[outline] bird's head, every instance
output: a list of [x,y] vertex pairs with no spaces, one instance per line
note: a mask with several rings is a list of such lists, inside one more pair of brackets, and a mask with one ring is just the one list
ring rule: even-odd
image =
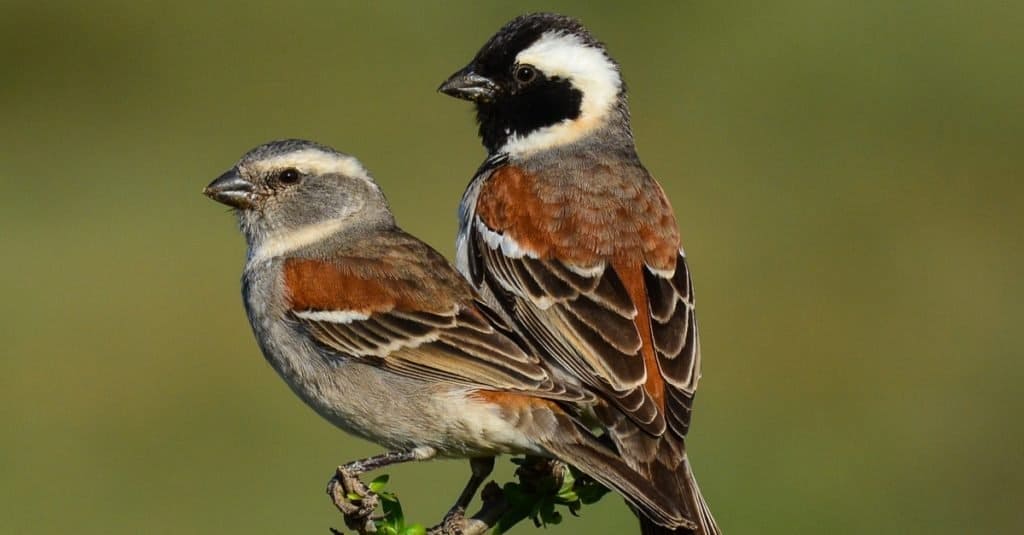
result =
[[315,234],[358,224],[392,223],[393,219],[381,190],[356,158],[315,142],[291,139],[268,142],[247,152],[233,167],[209,184],[204,190],[205,196],[236,209],[243,230],[251,247],[258,247],[263,241]]
[[609,56],[604,45],[598,41],[574,18],[548,13],[537,13],[518,17],[508,23],[486,42],[470,63],[447,79],[438,89],[445,94],[475,102],[482,141],[490,152],[525,153],[571,143],[611,122],[628,126],[628,114],[625,101],[625,89],[617,63]]

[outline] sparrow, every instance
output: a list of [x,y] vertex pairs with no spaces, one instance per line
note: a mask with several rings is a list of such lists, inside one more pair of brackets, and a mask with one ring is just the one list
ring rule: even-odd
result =
[[473,475],[452,511],[461,513],[491,470],[496,454],[526,454],[563,460],[627,496],[633,506],[665,523],[682,520],[653,481],[638,477],[632,468],[588,428],[584,409],[597,398],[575,381],[561,381],[440,253],[398,227],[379,186],[357,159],[327,146],[304,140],[281,140],[255,147],[203,190],[208,197],[234,208],[249,249],[241,281],[243,300],[253,332],[264,357],[297,396],[329,422],[351,434],[381,445],[387,453],[347,464],[356,474],[390,464],[436,458],[470,458]]
[[558,382],[577,383],[598,398],[593,410],[619,455],[635,473],[669,495],[669,521],[640,512],[642,533],[720,533],[694,477],[685,447],[701,363],[693,289],[673,210],[664,192],[637,156],[620,65],[577,19],[539,12],[514,18],[488,40],[469,63],[446,80],[438,91],[474,103],[479,134],[488,156],[467,187],[460,205],[456,265],[483,297],[552,368]]

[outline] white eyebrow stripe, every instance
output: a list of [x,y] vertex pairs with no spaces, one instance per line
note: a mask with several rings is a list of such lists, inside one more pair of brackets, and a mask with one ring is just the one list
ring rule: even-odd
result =
[[368,172],[362,164],[355,157],[336,153],[330,153],[317,149],[309,148],[272,157],[249,164],[265,169],[277,169],[289,167],[293,167],[304,173],[317,175],[336,174],[372,181]]

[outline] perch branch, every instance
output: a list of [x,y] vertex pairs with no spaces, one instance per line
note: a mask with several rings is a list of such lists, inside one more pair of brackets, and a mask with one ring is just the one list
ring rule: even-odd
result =
[[[377,534],[377,527],[374,521],[382,517],[371,514],[379,502],[376,495],[343,466],[338,468],[337,473],[328,484],[327,492],[337,509],[342,513],[347,527],[359,535]],[[448,519],[426,530],[426,535],[483,535],[495,527],[512,509],[503,489],[492,480],[480,491],[482,506],[472,517]],[[555,481],[555,489],[560,486],[566,466],[559,461],[537,458],[530,458],[516,470],[516,476],[523,487],[534,490],[540,489],[542,480]],[[359,496],[359,504],[353,504],[350,496]],[[341,531],[331,528],[333,535],[343,535]]]

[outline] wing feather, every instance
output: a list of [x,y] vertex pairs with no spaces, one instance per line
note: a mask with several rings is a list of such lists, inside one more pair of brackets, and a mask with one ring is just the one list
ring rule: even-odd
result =
[[[647,298],[645,313],[650,317],[650,334],[657,360],[657,370],[647,370],[641,355],[643,341],[637,317],[640,313],[614,266],[574,266],[558,260],[505,255],[500,245],[493,246],[479,233],[484,221],[478,219],[470,227],[469,250],[476,251],[476,261],[469,262],[471,280],[477,280],[502,302],[502,308],[541,354],[548,355],[570,374],[602,392],[648,432],[661,433],[668,426],[681,436],[686,432],[699,373],[699,352],[691,283],[684,256],[680,252],[673,270],[667,271],[641,265],[643,283]],[[670,386],[662,407],[643,386],[649,373],[659,373]],[[674,415],[666,421],[665,412]]]
[[[502,316],[485,304],[439,254],[420,242],[403,234],[390,237],[398,243],[381,243],[380,257],[368,257],[363,250],[355,256],[329,259],[295,259],[285,263],[285,282],[289,297],[289,319],[314,339],[325,358],[363,362],[418,379],[430,378],[476,389],[530,393],[548,399],[579,401],[593,398],[591,394],[571,385],[555,384],[549,367],[531,352]],[[386,254],[405,255],[397,259],[388,259]]]
[[654,346],[657,351],[659,369],[666,382],[676,388],[668,389],[666,412],[671,416],[670,427],[681,437],[688,431],[693,401],[700,375],[700,357],[699,338],[691,280],[685,257],[680,251],[673,273],[665,273],[645,268],[645,278],[651,310]]
[[450,322],[440,322],[437,315],[415,317],[410,313],[376,312],[367,319],[342,323],[293,317],[308,329],[311,335],[326,348],[348,358],[370,362],[395,371],[430,370],[433,376],[452,382],[474,386],[521,391],[551,390],[551,378],[536,358],[527,353],[511,339],[491,327],[484,332],[478,318],[461,308],[452,310]]

